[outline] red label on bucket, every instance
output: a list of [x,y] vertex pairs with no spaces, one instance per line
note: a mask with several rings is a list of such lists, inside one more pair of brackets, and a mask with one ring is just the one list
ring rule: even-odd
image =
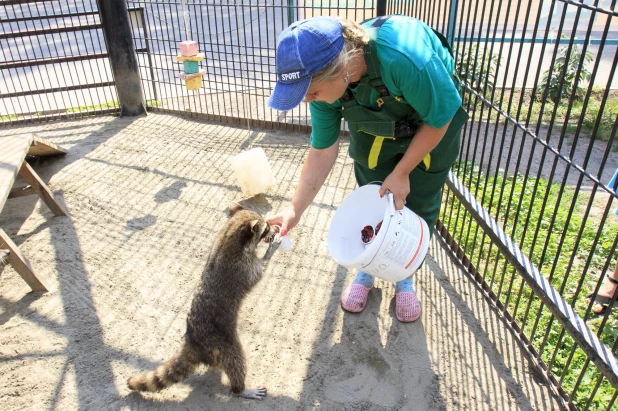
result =
[[[423,243],[423,238],[424,234],[422,228],[420,231],[421,233],[420,238],[417,249],[416,250],[413,257],[405,267],[407,269],[413,263],[417,256],[421,248],[421,244]],[[420,217],[417,216],[419,220],[419,224],[422,224],[420,220]]]

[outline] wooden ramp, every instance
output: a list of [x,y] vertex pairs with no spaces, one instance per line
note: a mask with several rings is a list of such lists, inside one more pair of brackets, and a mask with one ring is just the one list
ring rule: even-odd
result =
[[[27,155],[38,156],[46,156],[62,154],[66,154],[65,150],[33,134],[29,135],[8,136],[0,138],[0,214],[8,198],[33,194],[37,194],[53,212],[56,216],[68,214],[63,207],[56,201],[48,187],[25,160]],[[33,291],[48,291],[47,287],[35,273],[27,259],[4,231],[0,228],[0,249],[9,250],[8,261],[13,267],[31,287]],[[17,188],[12,188],[19,173],[29,186]]]
[[36,134],[32,134],[32,141],[30,147],[28,151],[28,155],[41,157],[46,156],[59,155],[66,154],[66,150],[58,146],[53,143],[46,140]]

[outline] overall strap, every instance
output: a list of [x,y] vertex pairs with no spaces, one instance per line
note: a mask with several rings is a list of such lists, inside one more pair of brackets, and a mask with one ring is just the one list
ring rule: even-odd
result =
[[[383,97],[390,95],[382,79],[379,65],[380,65],[377,55],[376,41],[378,32],[380,28],[392,15],[378,17],[370,27],[368,31],[370,39],[364,50],[365,60],[367,67],[367,71],[368,81],[360,83],[356,90],[356,97],[362,101],[368,101],[370,97],[372,88],[374,89]],[[351,97],[351,92],[347,96],[344,94],[344,101],[346,101],[346,97]]]
[[387,15],[376,17],[378,18],[373,17],[366,19],[359,23],[361,25],[375,18],[375,20],[371,27],[379,27],[392,16],[394,15],[392,13],[391,15]]
[[[451,47],[448,41],[444,35],[435,29],[431,28],[434,33],[439,39],[444,47],[448,50],[452,57],[453,56],[453,52]],[[370,27],[379,27],[391,17],[396,14],[387,15],[378,17]],[[374,18],[370,18],[365,20],[360,23],[361,25],[368,21],[372,20]]]

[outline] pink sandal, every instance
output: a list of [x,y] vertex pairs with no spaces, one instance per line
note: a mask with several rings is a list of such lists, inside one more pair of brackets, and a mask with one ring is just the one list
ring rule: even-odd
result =
[[399,321],[404,322],[414,322],[420,317],[421,313],[421,306],[419,301],[415,293],[405,292],[396,293],[396,316]]
[[360,284],[350,284],[344,291],[341,296],[341,304],[343,308],[347,311],[355,313],[361,312],[365,307],[367,302],[368,294],[371,288],[367,288]]

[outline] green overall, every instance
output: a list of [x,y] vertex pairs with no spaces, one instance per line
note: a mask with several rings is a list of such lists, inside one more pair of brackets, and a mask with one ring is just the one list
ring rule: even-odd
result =
[[[402,97],[390,95],[381,77],[375,42],[379,28],[375,24],[368,29],[370,40],[364,51],[367,68],[366,74],[354,90],[348,90],[341,100],[343,118],[348,122],[351,136],[350,140],[349,153],[354,161],[354,169],[357,182],[360,186],[375,182],[383,182],[402,158],[414,135],[400,137],[398,132],[396,136],[397,121],[407,120],[408,124],[420,124],[420,116]],[[469,117],[460,106],[443,137],[439,143],[410,174],[409,178],[411,191],[406,198],[406,206],[426,221],[432,234],[437,219],[441,203],[441,193],[450,169],[459,154],[461,129]],[[378,109],[373,109],[360,105],[357,100],[369,101],[372,89],[376,90],[379,96],[376,101]],[[436,32],[445,47],[451,50],[443,36]],[[455,77],[454,82],[461,95],[459,83]]]

